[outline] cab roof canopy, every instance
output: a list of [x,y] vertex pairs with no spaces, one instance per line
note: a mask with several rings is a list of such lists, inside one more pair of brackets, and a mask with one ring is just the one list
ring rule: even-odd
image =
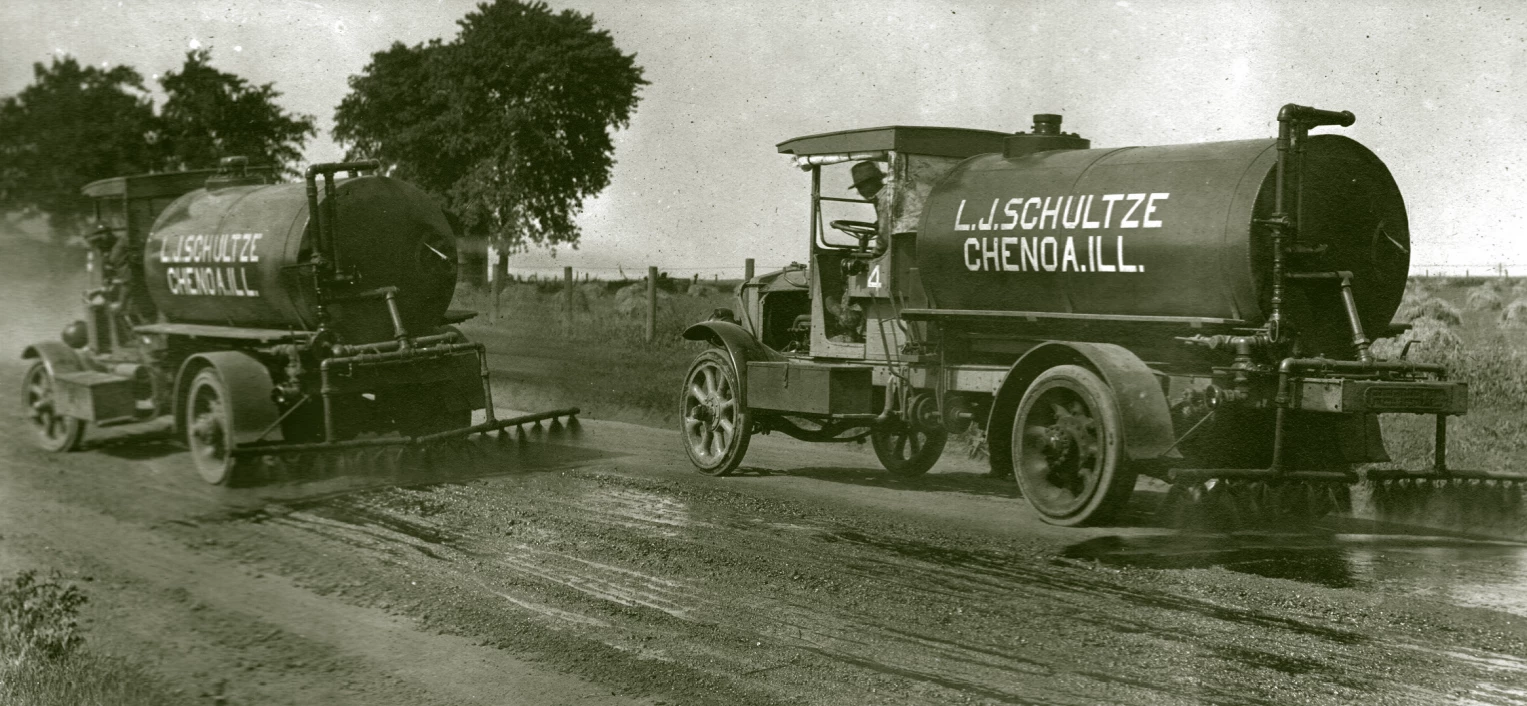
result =
[[129,199],[147,198],[162,196],[177,196],[203,187],[209,177],[217,174],[217,170],[193,170],[192,171],[170,172],[108,178],[92,182],[82,187],[82,193],[89,198],[108,198],[113,197]]
[[892,151],[933,156],[964,158],[980,154],[1003,151],[1004,141],[1011,134],[994,131],[960,128],[911,126],[887,126],[825,133],[800,137],[777,144],[778,152],[794,155],[799,158],[808,156]]

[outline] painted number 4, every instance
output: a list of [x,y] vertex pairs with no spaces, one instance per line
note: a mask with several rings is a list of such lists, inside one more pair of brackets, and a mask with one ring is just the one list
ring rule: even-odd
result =
[[876,265],[868,275],[866,286],[870,288],[881,288],[881,279],[880,266]]

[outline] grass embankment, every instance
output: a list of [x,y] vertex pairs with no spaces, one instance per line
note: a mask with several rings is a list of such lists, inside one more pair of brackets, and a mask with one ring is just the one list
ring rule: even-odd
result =
[[34,572],[24,572],[0,584],[0,706],[165,706],[191,702],[173,691],[162,679],[134,663],[115,656],[98,654],[87,648],[76,619],[78,608],[87,599],[77,588],[53,578],[38,579]]
[[644,282],[587,282],[576,286],[571,316],[567,314],[561,282],[524,282],[509,285],[500,295],[500,316],[497,322],[489,321],[489,295],[483,290],[460,286],[453,306],[478,311],[481,316],[464,327],[471,337],[488,343],[491,350],[503,353],[493,361],[497,386],[508,390],[511,398],[494,402],[523,410],[577,405],[592,417],[627,421],[667,427],[676,423],[680,382],[694,356],[706,346],[682,339],[683,329],[707,318],[719,307],[734,308],[733,283],[705,284],[667,283],[659,295],[656,337],[646,341],[646,286]]
[[[1449,426],[1449,465],[1454,468],[1521,472],[1522,452],[1527,442],[1527,342],[1527,281],[1510,278],[1412,278],[1396,320],[1412,323],[1411,333],[1378,343],[1375,349],[1382,357],[1395,357],[1405,341],[1414,341],[1408,359],[1446,364],[1453,379],[1470,383],[1470,411],[1466,416],[1452,419]],[[1383,419],[1388,449],[1397,466],[1421,470],[1431,466],[1434,430],[1430,416],[1386,415]]]
[[[671,427],[675,417],[679,384],[692,358],[703,346],[680,338],[683,328],[708,317],[715,307],[736,307],[730,286],[706,286],[691,297],[682,291],[666,292],[660,302],[656,341],[645,341],[645,284],[639,282],[579,284],[571,318],[564,317],[560,282],[512,284],[502,295],[501,320],[492,324],[483,319],[472,327],[474,336],[501,336],[497,350],[561,363],[539,371],[499,377],[516,395],[507,405],[530,408],[577,404],[593,415]],[[1383,358],[1396,358],[1405,342],[1414,340],[1408,359],[1447,364],[1454,379],[1470,382],[1470,413],[1451,421],[1449,429],[1450,464],[1457,469],[1520,470],[1519,459],[1527,433],[1527,311],[1527,281],[1504,278],[1413,278],[1396,320],[1412,323],[1414,330],[1399,338],[1375,342],[1375,351]],[[1430,416],[1386,415],[1383,419],[1389,451],[1398,465],[1419,470],[1431,465],[1433,429]],[[463,287],[455,306],[488,312],[487,294]]]

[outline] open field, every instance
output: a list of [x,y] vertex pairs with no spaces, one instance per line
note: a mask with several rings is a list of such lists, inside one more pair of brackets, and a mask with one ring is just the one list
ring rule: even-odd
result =
[[735,308],[734,281],[700,284],[691,295],[682,281],[659,293],[656,340],[646,342],[646,285],[644,281],[583,283],[576,286],[572,316],[564,316],[565,300],[559,282],[510,284],[500,295],[500,321],[490,322],[488,293],[462,285],[452,306],[478,311],[481,315],[463,327],[472,338],[488,343],[496,381],[508,386],[514,397],[502,402],[521,409],[576,404],[595,417],[664,426],[676,423],[678,386],[691,360],[705,345],[681,339],[684,328],[707,318],[717,307]]
[[[1470,413],[1464,417],[1451,420],[1449,431],[1450,465],[1456,468],[1520,471],[1521,450],[1527,438],[1527,366],[1527,280],[1508,278],[1412,278],[1397,320],[1414,324],[1414,330],[1399,340],[1415,340],[1408,358],[1447,364],[1453,377],[1470,383]],[[1432,444],[1431,418],[1391,414],[1383,419],[1388,448],[1397,465],[1410,468],[1429,467]],[[1399,347],[1392,339],[1377,348],[1381,355],[1393,356]]]

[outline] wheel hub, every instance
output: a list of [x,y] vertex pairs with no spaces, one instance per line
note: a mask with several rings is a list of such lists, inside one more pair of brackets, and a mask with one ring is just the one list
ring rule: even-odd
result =
[[223,429],[221,424],[214,414],[207,413],[198,416],[193,423],[191,429],[193,435],[200,444],[214,448],[220,446],[223,439]]

